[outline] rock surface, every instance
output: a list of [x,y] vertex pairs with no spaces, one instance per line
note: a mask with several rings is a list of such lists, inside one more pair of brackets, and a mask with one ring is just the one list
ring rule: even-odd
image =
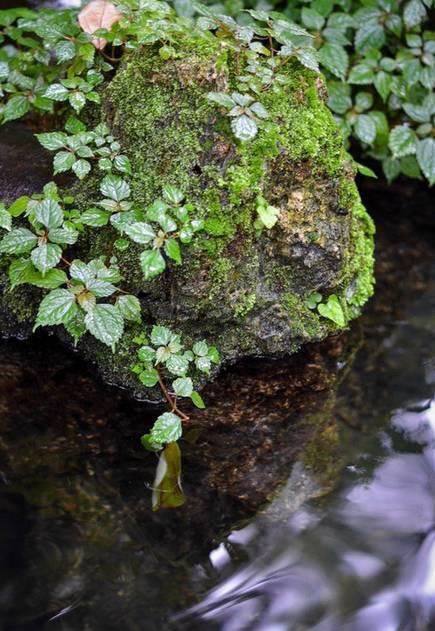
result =
[[[183,251],[183,265],[168,265],[165,274],[152,281],[144,281],[139,264],[140,245],[117,255],[125,278],[125,287],[141,299],[145,324],[167,324],[190,340],[205,338],[219,348],[225,363],[247,356],[277,357],[293,353],[308,342],[321,340],[341,327],[307,306],[307,298],[319,291],[325,304],[331,294],[337,295],[346,323],[356,316],[372,292],[373,244],[373,225],[360,200],[355,184],[352,162],[344,150],[341,137],[323,100],[323,85],[316,74],[290,62],[286,66],[288,85],[265,91],[261,98],[273,121],[250,142],[241,143],[234,138],[226,112],[206,99],[208,91],[236,90],[235,61],[228,52],[217,64],[217,48],[185,51],[182,56],[164,62],[155,51],[137,51],[126,56],[114,78],[102,91],[101,118],[119,139],[132,164],[131,189],[135,204],[144,207],[160,197],[164,183],[180,187],[206,226]],[[97,362],[107,381],[136,389],[135,379],[131,374],[131,338],[138,332],[133,326],[125,335],[116,355],[87,336],[80,345],[86,355]],[[112,228],[92,229],[76,253],[82,259],[111,252],[117,234]],[[75,187],[76,200],[83,210],[98,203],[100,175],[96,174]],[[259,232],[255,225],[259,195],[280,211],[278,223],[271,229]],[[22,324],[28,320],[33,308],[27,291],[20,289],[5,301]]]

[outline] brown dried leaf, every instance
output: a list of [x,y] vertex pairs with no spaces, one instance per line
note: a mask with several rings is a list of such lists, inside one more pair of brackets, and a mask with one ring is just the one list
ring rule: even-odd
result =
[[[79,14],[78,18],[81,28],[87,33],[91,34],[100,29],[105,29],[110,30],[113,24],[119,21],[122,16],[118,9],[108,0],[92,0],[82,10]],[[107,42],[104,38],[95,38],[91,41],[98,50],[102,50],[106,46]]]

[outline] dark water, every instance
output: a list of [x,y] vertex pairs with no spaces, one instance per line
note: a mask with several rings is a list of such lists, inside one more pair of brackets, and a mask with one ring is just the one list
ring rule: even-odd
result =
[[[157,412],[102,384],[92,369],[50,337],[41,335],[29,341],[3,340],[0,350],[0,631],[39,630],[80,631],[195,629],[290,631],[410,631],[435,628],[435,261],[432,216],[423,214],[425,195],[381,193],[367,193],[368,204],[378,215],[378,293],[350,333],[310,348],[285,362],[252,362],[232,368],[207,390],[207,410],[193,417],[191,441],[183,443],[186,506],[176,511],[151,512],[150,498],[156,460],[143,452],[137,438],[155,418]],[[3,147],[23,141],[30,164],[42,164],[41,169],[22,179],[23,161],[15,171],[9,155],[0,164],[0,174],[9,165],[8,177],[3,179],[4,194],[34,190],[45,175],[44,166],[23,129],[3,131]],[[417,226],[409,208],[413,208],[423,224]]]

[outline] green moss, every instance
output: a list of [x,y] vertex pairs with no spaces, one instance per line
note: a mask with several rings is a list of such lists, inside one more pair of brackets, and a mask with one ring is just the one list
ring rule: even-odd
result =
[[328,326],[327,322],[315,311],[308,308],[305,303],[303,297],[297,295],[292,293],[284,293],[282,297],[282,303],[288,315],[290,323],[294,336],[305,340],[309,340],[321,339],[325,336]]
[[255,293],[248,293],[238,302],[234,310],[234,314],[236,318],[242,318],[246,316],[255,306],[257,298]]

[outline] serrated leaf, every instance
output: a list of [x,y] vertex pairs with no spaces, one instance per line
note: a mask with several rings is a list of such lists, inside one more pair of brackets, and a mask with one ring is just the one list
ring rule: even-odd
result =
[[155,232],[151,225],[144,222],[136,222],[125,227],[125,233],[135,242],[141,244],[147,244],[151,242],[156,236]]
[[340,79],[344,80],[347,73],[349,62],[349,58],[347,53],[343,47],[335,43],[328,42],[318,51],[319,61],[325,68]]
[[295,51],[295,55],[301,63],[301,64],[310,69],[316,72],[319,72],[319,65],[318,60],[317,53],[315,49],[297,48]]
[[62,151],[56,154],[53,162],[54,170],[54,174],[62,173],[71,169],[76,161],[76,158],[74,153],[67,151]]
[[380,71],[375,74],[374,83],[375,87],[378,92],[385,103],[387,98],[390,93],[392,84],[392,79],[391,75],[383,71]]
[[30,111],[31,107],[27,97],[23,96],[14,96],[8,100],[3,110],[2,114],[3,118],[3,122],[6,122],[18,119],[20,118]]
[[48,235],[49,241],[59,244],[65,244],[72,245],[76,243],[80,234],[76,230],[69,228],[55,228],[50,231]]
[[64,220],[64,213],[58,202],[52,199],[46,199],[38,203],[35,209],[35,216],[36,220],[50,230],[51,229],[60,227]]
[[125,319],[136,322],[141,322],[141,306],[140,302],[136,296],[130,295],[123,295],[118,298],[116,303],[122,314]]
[[108,224],[110,217],[110,213],[98,208],[90,208],[82,213],[80,220],[83,224],[94,227],[98,227],[103,226]]
[[351,69],[347,83],[361,85],[365,85],[373,83],[375,77],[374,73],[373,68],[365,64],[357,64]]
[[316,31],[320,31],[323,26],[325,21],[323,16],[319,14],[316,10],[306,7],[302,8],[301,16],[303,24],[308,28]]
[[37,139],[43,147],[50,151],[56,151],[61,149],[65,147],[67,135],[61,132],[54,132],[52,133],[46,133],[36,134]]
[[180,438],[182,434],[182,426],[180,417],[171,412],[166,412],[158,417],[152,428],[151,433],[153,440],[162,444],[174,442]]
[[59,101],[64,101],[68,99],[69,93],[68,89],[60,83],[55,83],[50,85],[45,92],[44,96],[52,100]]
[[432,186],[435,182],[435,140],[432,138],[428,138],[419,141],[417,147],[417,161],[423,173]]
[[44,274],[50,269],[56,266],[60,261],[62,254],[62,249],[56,244],[47,243],[39,246],[31,251],[31,259],[35,267]]
[[172,386],[176,395],[182,397],[190,397],[193,391],[193,383],[191,378],[187,377],[177,379],[173,382]]
[[172,185],[168,184],[163,187],[162,191],[164,199],[170,204],[175,206],[180,204],[184,198],[184,194],[179,189]]
[[132,174],[131,165],[129,160],[127,156],[123,155],[119,155],[114,158],[114,165],[117,170],[122,173],[127,173],[125,174],[131,175]]
[[122,336],[124,329],[124,320],[122,315],[114,305],[108,304],[97,304],[92,311],[88,312],[85,317],[85,324],[89,332],[97,339],[106,345],[110,346],[114,350],[116,344]]
[[66,284],[68,280],[66,273],[62,270],[56,269],[51,269],[43,275],[39,271],[34,270],[32,275],[31,284],[39,288],[50,289],[55,289],[62,285]]
[[9,267],[8,274],[12,289],[17,286],[22,284],[31,283],[34,273],[34,269],[32,263],[28,258],[24,260],[14,260]]
[[186,357],[179,355],[170,355],[166,362],[166,367],[171,374],[182,377],[186,374],[189,368],[189,361]]
[[152,329],[151,334],[151,341],[153,345],[158,346],[167,346],[170,342],[172,338],[173,334],[171,330],[166,327],[158,325],[154,325]]
[[200,370],[200,371],[208,374],[211,368],[211,361],[209,357],[208,356],[206,357],[197,357],[195,360],[195,364],[198,370]]
[[159,250],[147,250],[142,252],[140,256],[140,260],[141,268],[144,274],[145,280],[150,280],[161,274],[166,268],[166,263],[164,259]]
[[115,286],[108,282],[108,281],[96,278],[92,278],[86,282],[86,286],[88,290],[92,292],[95,296],[100,298],[104,297],[108,297],[112,295],[117,289]]
[[194,354],[200,357],[204,357],[208,355],[208,346],[205,340],[204,340],[196,342],[193,346],[192,350]]
[[80,180],[84,179],[89,173],[91,170],[91,165],[88,160],[83,159],[81,159],[73,163],[72,169],[76,175]]
[[154,387],[158,383],[159,379],[159,374],[157,370],[151,367],[150,369],[143,371],[139,374],[139,379],[144,386],[148,387]]
[[171,259],[177,264],[181,264],[182,262],[180,247],[178,243],[175,239],[169,239],[165,242],[164,249],[167,256]]
[[0,242],[0,254],[14,254],[18,255],[28,253],[37,243],[37,237],[29,230],[25,228],[18,228],[12,230],[4,236]]
[[399,125],[391,130],[389,138],[389,146],[392,152],[394,158],[404,157],[403,156],[415,154],[416,150],[417,136],[413,130],[403,125]]
[[251,140],[257,135],[258,131],[257,123],[253,120],[244,114],[239,116],[231,121],[231,127],[236,137],[242,141],[246,141]]
[[355,45],[357,50],[363,52],[370,48],[381,49],[385,42],[385,34],[382,25],[376,20],[367,20],[358,29],[355,36]]
[[123,200],[127,199],[130,195],[130,187],[128,183],[119,176],[111,175],[107,175],[103,180],[100,187],[100,190],[103,195],[119,203]]
[[54,47],[54,52],[59,63],[62,63],[74,59],[76,52],[76,48],[74,42],[68,41],[62,41],[57,43]]
[[70,92],[68,99],[70,104],[77,113],[80,113],[86,103],[86,99],[85,95],[81,92],[80,91],[76,91],[71,93]]
[[73,318],[78,309],[77,305],[75,301],[75,297],[68,289],[55,289],[45,296],[39,307],[34,330],[40,326],[47,326],[63,324]]

